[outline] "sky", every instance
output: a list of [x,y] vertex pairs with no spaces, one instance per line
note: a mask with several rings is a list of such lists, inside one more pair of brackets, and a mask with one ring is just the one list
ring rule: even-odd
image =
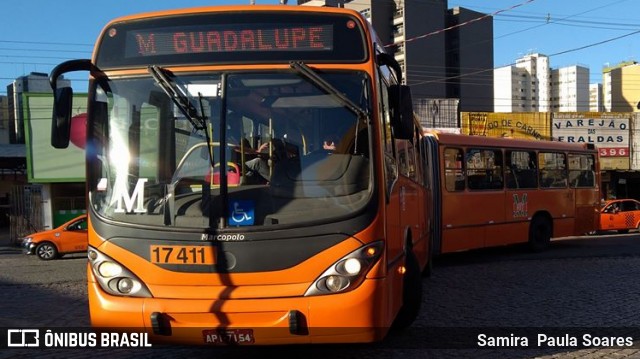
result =
[[[640,0],[448,0],[449,9],[458,6],[492,15],[494,20],[494,68],[515,63],[516,59],[531,53],[540,53],[550,57],[550,65],[554,68],[575,65],[587,66],[590,70],[590,83],[602,82],[602,67],[626,61],[640,61]],[[150,11],[187,7],[232,4],[248,4],[250,0],[112,0],[98,1],[76,0],[23,0],[19,1],[3,1],[0,25],[0,95],[6,95],[6,87],[15,78],[34,72],[49,73],[54,66],[69,59],[89,58],[95,41],[108,21],[116,17]],[[258,4],[277,4],[279,0],[254,0]],[[403,0],[423,3],[442,0]],[[296,0],[290,0],[288,6],[295,4]],[[73,79],[74,73],[66,76]]]

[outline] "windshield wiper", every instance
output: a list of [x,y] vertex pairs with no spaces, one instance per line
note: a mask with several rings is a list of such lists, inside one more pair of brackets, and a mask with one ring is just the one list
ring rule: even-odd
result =
[[200,111],[193,105],[183,86],[178,86],[178,84],[169,77],[169,71],[156,65],[150,65],[148,70],[156,82],[180,110],[192,125],[195,131],[203,131],[210,150],[208,150],[211,166],[215,163],[213,156],[211,139],[207,130],[207,118],[204,114],[204,109],[202,95],[199,94]]
[[190,122],[195,130],[206,130],[206,117],[199,112],[197,108],[193,105],[184,89],[176,84],[169,76],[167,70],[156,65],[152,65],[147,68],[148,70],[156,82]]
[[[206,141],[207,147],[207,151],[211,168],[215,167],[215,163],[211,138],[207,129],[207,118],[204,114],[204,107],[202,94],[198,93],[200,112],[192,103],[189,96],[185,90],[185,86],[180,86],[170,78],[170,71],[156,65],[151,65],[147,69],[155,81],[162,89],[189,121],[193,127],[193,132],[199,131],[203,131]],[[167,196],[168,200],[165,206],[165,225],[171,225],[174,216],[172,211],[175,207],[175,187],[177,179],[173,178],[171,182],[167,187]],[[209,196],[208,187],[204,186],[202,192],[203,198]]]
[[[357,121],[366,124],[369,122],[369,114],[338,90],[332,85],[320,76],[306,64],[300,61],[290,61],[290,67],[309,80],[322,90],[333,96],[346,108],[357,116]],[[358,122],[354,128],[354,137],[355,143],[358,143],[359,127]],[[357,146],[352,147],[355,155],[358,147]]]
[[307,65],[300,61],[291,61],[289,66],[298,72],[298,73],[314,83],[320,89],[333,96],[345,107],[356,115],[360,119],[368,119],[368,115],[362,108],[357,105],[350,99],[342,93],[337,90],[334,86],[321,77],[312,69]]

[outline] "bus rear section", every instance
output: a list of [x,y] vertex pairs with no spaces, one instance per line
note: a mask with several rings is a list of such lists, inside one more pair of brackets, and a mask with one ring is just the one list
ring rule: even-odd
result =
[[546,248],[552,238],[580,235],[593,231],[600,196],[598,179],[599,173],[598,155],[596,150],[589,146],[568,144],[548,141],[533,141],[450,134],[433,134],[426,137],[434,165],[435,208],[434,212],[436,253],[445,253],[528,242],[530,248],[537,251]]
[[105,27],[93,59],[72,61],[56,66],[50,77],[57,97],[52,142],[57,148],[68,145],[71,89],[56,89],[55,80],[65,72],[80,70],[90,71],[87,131],[87,184],[89,203],[89,247],[88,281],[91,324],[98,329],[152,332],[152,340],[196,344],[259,344],[369,342],[382,339],[392,326],[407,327],[418,314],[422,294],[420,273],[426,266],[428,253],[425,211],[413,209],[426,196],[419,153],[412,145],[419,133],[413,118],[410,94],[402,82],[400,65],[382,49],[364,18],[356,12],[344,9],[278,6],[232,6],[173,11],[117,19]]

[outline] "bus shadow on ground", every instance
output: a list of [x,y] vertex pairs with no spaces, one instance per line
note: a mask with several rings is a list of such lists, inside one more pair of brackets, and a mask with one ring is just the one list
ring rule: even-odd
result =
[[553,239],[546,250],[538,252],[532,252],[526,244],[521,244],[444,254],[434,258],[434,267],[442,267],[478,263],[521,260],[535,260],[589,257],[636,256],[640,256],[640,234],[636,233],[622,234],[616,234],[612,232],[592,236],[570,237]]

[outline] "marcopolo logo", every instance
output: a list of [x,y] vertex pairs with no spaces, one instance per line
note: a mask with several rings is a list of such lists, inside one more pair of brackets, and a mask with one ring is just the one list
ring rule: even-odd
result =
[[221,241],[243,241],[245,238],[246,237],[242,234],[220,234],[215,237],[216,240]]
[[221,234],[215,235],[203,233],[201,236],[201,240],[204,241],[222,241],[226,242],[235,241],[244,241],[245,239],[245,235],[243,234]]

